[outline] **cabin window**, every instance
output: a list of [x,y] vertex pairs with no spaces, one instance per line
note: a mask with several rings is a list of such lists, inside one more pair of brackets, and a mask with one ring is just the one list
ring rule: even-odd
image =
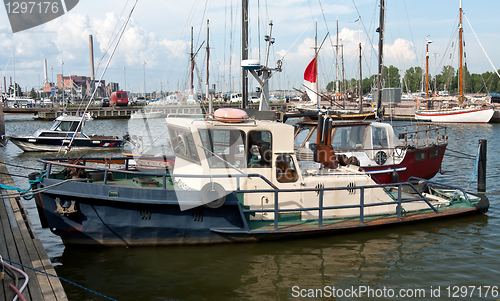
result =
[[289,154],[278,154],[276,160],[276,177],[278,182],[283,183],[292,182],[296,182],[298,177],[297,172],[292,156]]
[[252,168],[265,167],[271,167],[272,153],[272,137],[271,132],[267,131],[251,131],[248,133],[247,156],[247,166]]
[[77,129],[79,122],[77,121],[64,121],[60,123],[60,127],[59,127],[61,131],[71,132],[75,132]]
[[415,156],[414,161],[416,162],[420,161],[424,161],[426,158],[426,152],[417,152],[419,153],[415,153]]
[[373,128],[372,132],[373,144],[373,148],[376,149],[387,149],[389,148],[388,144],[388,140],[387,131],[383,128]]
[[199,130],[200,136],[210,168],[231,168],[231,165],[238,168],[244,168],[246,160],[245,155],[245,132],[238,130],[214,130],[202,129],[204,130]]
[[366,130],[366,126],[349,126],[345,127],[338,127],[334,132],[332,139],[332,145],[334,149],[345,150],[350,150],[363,149],[363,144]]
[[200,163],[199,157],[197,153],[195,144],[191,133],[187,131],[176,128],[169,128],[169,133],[173,150],[176,156],[198,164]]
[[315,129],[315,126],[310,125],[306,125],[298,128],[297,133],[294,140],[294,147],[303,147],[306,140],[314,129]]
[[429,156],[430,158],[434,158],[439,156],[440,154],[440,149],[437,149],[430,151]]

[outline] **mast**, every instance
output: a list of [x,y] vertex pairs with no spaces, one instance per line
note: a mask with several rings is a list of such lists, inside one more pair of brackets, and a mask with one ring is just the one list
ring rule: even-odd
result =
[[318,76],[318,67],[317,69],[318,61],[318,55],[317,36],[317,21],[316,23],[315,32],[316,30],[315,39],[315,61],[316,79],[316,86],[317,102],[317,106],[320,107],[321,105],[321,96],[318,95],[319,91],[318,86],[319,86],[318,81],[319,83]]
[[426,39],[426,83],[425,87],[426,91],[425,92],[427,100],[429,97],[429,44],[433,42],[428,39],[429,36],[427,36]]
[[209,46],[209,21],[207,18],[207,44],[206,48],[207,54],[207,66],[206,89],[206,98],[209,102],[209,114],[212,114],[213,109],[212,106],[212,100],[209,96],[209,53],[210,55]]
[[[243,61],[248,59],[248,5],[248,0],[242,0],[242,51],[241,60]],[[247,108],[248,104],[248,71],[244,68],[242,68],[242,107],[243,109]]]
[[347,85],[345,77],[344,60],[344,53],[343,49],[344,45],[342,43],[341,47],[341,51],[342,67],[342,76],[343,98],[343,105],[345,109],[345,103],[347,96]]
[[16,101],[17,94],[16,83],[15,66],[15,53],[14,51],[12,55],[13,59],[13,69],[14,85],[13,89],[14,91],[14,100]]
[[338,56],[339,48],[338,50],[339,44],[339,37],[338,22],[338,18],[337,20],[337,25],[336,42],[336,77],[335,81],[336,85],[336,89],[335,94],[337,95],[339,92],[338,72]]
[[462,22],[462,0],[460,0],[459,15],[459,54],[460,60],[459,58],[460,63],[459,70],[459,84],[460,94],[459,98],[460,104],[462,104],[464,99],[463,82],[463,44],[462,35],[463,31]]
[[363,94],[362,75],[362,50],[361,41],[359,44],[359,62],[360,66],[359,70],[360,74],[359,81],[359,87],[358,91],[359,95],[359,113],[362,113],[363,111],[363,105],[362,100]]
[[191,53],[190,51],[191,66],[190,81],[191,79],[190,94],[193,95],[194,93],[194,65],[195,67],[194,61],[193,42],[193,27],[191,27]]
[[378,71],[377,94],[377,118],[379,119],[383,117],[382,98],[382,86],[383,64],[383,41],[384,43],[383,34],[384,20],[385,2],[384,0],[380,0],[380,14],[379,27],[377,30],[379,33],[379,44],[378,51],[379,49],[378,67]]

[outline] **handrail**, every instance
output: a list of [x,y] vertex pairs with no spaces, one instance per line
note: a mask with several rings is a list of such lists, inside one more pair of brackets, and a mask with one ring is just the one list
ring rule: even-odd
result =
[[[415,186],[409,182],[388,184],[336,187],[324,187],[320,185],[316,187],[295,189],[280,189],[264,176],[260,174],[239,174],[207,175],[199,175],[160,173],[152,173],[136,171],[115,169],[67,163],[61,162],[67,158],[55,158],[54,160],[42,159],[38,160],[44,164],[44,168],[50,176],[53,165],[103,171],[105,172],[103,185],[106,185],[107,173],[112,172],[160,177],[163,177],[163,189],[166,189],[166,185],[167,177],[178,178],[235,178],[237,181],[237,187],[235,193],[274,193],[274,208],[270,209],[244,209],[239,205],[241,214],[250,213],[274,212],[274,230],[279,232],[279,213],[290,212],[297,212],[319,210],[318,219],[318,228],[323,229],[323,210],[346,209],[359,208],[360,212],[359,216],[360,226],[364,226],[364,208],[396,204],[397,219],[401,222],[402,204],[407,203],[422,201],[426,203],[428,207],[438,214],[439,210],[429,202]],[[283,209],[279,209],[279,194],[289,192],[318,192],[318,206],[305,208]],[[344,190],[359,190],[359,204],[329,206],[324,206],[324,197],[325,191],[341,191]],[[393,201],[365,204],[365,190],[370,189],[381,188],[385,190],[389,187],[398,189],[397,198],[393,198]],[[260,178],[270,187],[266,189],[240,189],[240,178]],[[466,202],[471,202],[464,189],[445,184],[435,182],[413,177],[408,180],[414,180],[421,181],[447,188],[459,190],[465,198]],[[415,197],[403,200],[402,197],[403,194],[402,189],[404,186],[409,187]],[[89,161],[93,158],[82,158],[81,160]],[[246,229],[249,223],[244,223]],[[131,159],[124,156],[124,160]]]

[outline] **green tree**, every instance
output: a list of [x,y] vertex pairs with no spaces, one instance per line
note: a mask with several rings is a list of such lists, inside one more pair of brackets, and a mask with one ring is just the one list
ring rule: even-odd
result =
[[406,84],[405,91],[406,92],[416,92],[421,90],[422,77],[424,73],[422,68],[420,67],[410,67],[412,68],[407,69],[404,76],[404,80]]
[[[15,92],[16,90],[15,96],[20,96],[22,95],[22,91],[20,86],[16,83],[15,84]],[[8,92],[6,92],[10,95],[14,95],[14,86],[12,85],[10,85],[8,89]]]
[[30,96],[32,99],[36,99],[37,98],[37,94],[34,88],[32,88],[30,92]]
[[386,87],[398,87],[400,83],[400,76],[399,69],[392,65],[388,67],[386,66],[383,67],[383,86]]

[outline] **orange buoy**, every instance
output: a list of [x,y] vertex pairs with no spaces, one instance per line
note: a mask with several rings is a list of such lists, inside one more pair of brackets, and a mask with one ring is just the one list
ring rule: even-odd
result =
[[214,113],[214,118],[222,122],[232,123],[236,123],[243,122],[244,119],[248,119],[249,118],[248,114],[244,111],[240,109],[226,108],[219,108],[221,109],[217,109]]

